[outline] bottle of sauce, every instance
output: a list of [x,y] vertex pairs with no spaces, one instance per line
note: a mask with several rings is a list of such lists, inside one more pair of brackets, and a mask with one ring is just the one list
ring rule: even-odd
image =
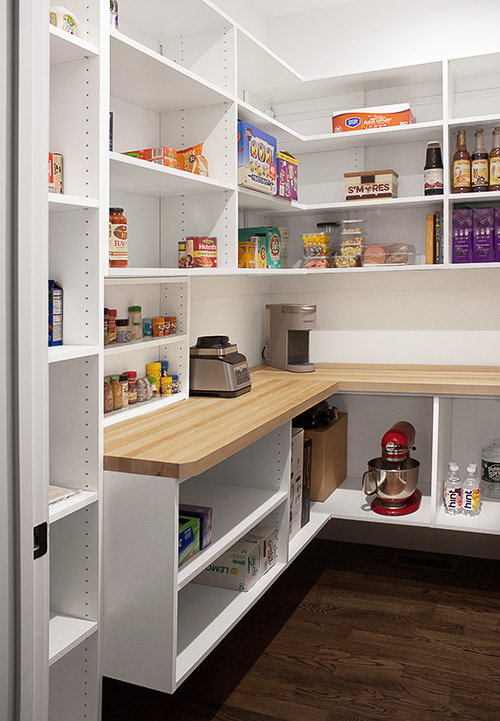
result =
[[471,161],[470,156],[466,146],[466,135],[465,130],[459,130],[457,136],[457,147],[453,159],[453,166],[452,189],[452,193],[463,193],[470,192],[471,188]]
[[500,190],[500,125],[494,128],[492,135],[492,147],[489,156],[489,191],[496,191]]
[[109,267],[127,267],[128,263],[127,228],[127,220],[123,213],[123,208],[116,208],[110,208],[109,221]]
[[475,133],[476,142],[474,150],[471,157],[471,188],[472,192],[484,192],[489,190],[489,156],[484,144],[483,129],[479,127]]
[[439,142],[432,141],[428,143],[427,147],[425,164],[424,169],[424,195],[432,195],[443,194],[443,165],[440,146]]

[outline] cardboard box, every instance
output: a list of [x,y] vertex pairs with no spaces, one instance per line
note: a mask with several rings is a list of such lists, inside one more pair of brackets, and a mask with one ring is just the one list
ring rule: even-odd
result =
[[190,518],[179,516],[178,558],[178,565],[180,566],[197,553],[200,551],[200,522],[199,518]]
[[416,122],[415,118],[408,103],[402,103],[402,104],[356,109],[334,114],[332,120],[332,127],[334,133],[350,131],[371,129],[383,127],[396,126],[412,124]]
[[495,260],[494,242],[495,228],[495,210],[492,208],[475,208],[473,211],[473,259],[475,263],[492,262]]
[[259,268],[281,268],[281,233],[278,227],[253,227],[251,228],[239,228],[238,235],[238,242],[248,242],[251,238],[257,238],[257,264]]
[[277,154],[277,195],[290,200],[298,200],[298,160],[288,153],[279,151]]
[[469,263],[473,262],[473,214],[472,209],[454,209],[452,213],[452,263]]
[[203,549],[210,545],[212,538],[212,518],[213,510],[211,507],[199,506],[188,504],[179,504],[179,512],[183,517],[199,519],[200,525],[200,549]]
[[264,575],[269,569],[275,565],[277,554],[277,528],[260,525],[253,528],[251,532],[245,535],[242,540],[247,542],[259,544],[261,548],[260,557],[260,576]]
[[62,194],[63,192],[63,156],[59,153],[49,153],[48,170],[48,192]]
[[311,501],[324,501],[345,479],[347,475],[347,414],[338,412],[338,417],[327,426],[322,426],[317,429],[304,429],[304,437],[312,439],[311,490]]
[[161,164],[168,165],[171,167],[178,167],[177,158],[177,151],[167,146],[159,146],[155,147],[125,152],[123,154],[140,159]]
[[291,476],[290,480],[289,519],[289,539],[292,539],[301,528],[302,508],[302,486],[303,464],[304,429],[300,428],[292,428],[291,449]]
[[261,544],[250,541],[241,540],[235,544],[217,559],[206,567],[202,572],[193,579],[194,583],[221,587],[241,591],[248,591],[260,577],[261,559]]
[[312,476],[312,439],[308,438],[304,438],[303,455],[303,471],[302,494],[301,527],[302,527],[308,523],[310,519],[311,484]]
[[396,198],[398,194],[398,173],[391,169],[387,170],[380,170],[361,172],[344,173],[346,197],[346,201],[386,198]]
[[63,290],[61,285],[55,280],[48,280],[48,347],[63,345]]
[[277,160],[277,143],[276,138],[245,122],[238,120],[238,185],[276,196],[277,184],[276,164]]
[[495,246],[495,258],[496,262],[500,262],[500,208],[495,208],[495,240],[494,242]]

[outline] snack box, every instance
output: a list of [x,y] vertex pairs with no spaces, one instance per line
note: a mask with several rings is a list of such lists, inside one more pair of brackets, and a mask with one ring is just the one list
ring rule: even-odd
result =
[[186,263],[185,267],[206,268],[217,267],[217,237],[210,237],[203,236],[199,237],[186,237]]
[[203,154],[203,142],[196,145],[177,151],[178,169],[202,176],[208,177],[208,163],[206,158]]
[[496,208],[495,211],[495,258],[496,262],[500,262],[500,208]]
[[238,235],[239,242],[245,242],[252,238],[256,237],[258,246],[258,257],[257,262],[259,268],[281,268],[281,233],[278,227],[255,227],[251,228],[239,228]]
[[396,198],[398,194],[398,181],[399,175],[393,169],[382,170],[359,172],[344,173],[346,196],[346,201],[386,198]]
[[298,200],[298,160],[290,154],[286,152],[279,151],[277,154],[277,195],[290,200]]
[[260,544],[261,548],[260,564],[260,575],[264,575],[269,569],[275,565],[277,554],[277,532],[276,528],[259,525],[253,528],[251,532],[246,535],[243,540],[247,542]]
[[171,167],[178,168],[177,155],[177,151],[167,146],[160,146],[140,150],[128,151],[123,154],[143,160]]
[[202,572],[193,579],[195,583],[226,588],[239,591],[247,591],[256,583],[260,576],[261,560],[261,544],[250,541],[240,540],[218,558],[207,566]]
[[473,262],[473,213],[472,209],[454,209],[452,213],[452,263],[469,263]]
[[63,345],[63,290],[61,285],[55,280],[48,280],[48,347]]
[[48,190],[52,193],[63,193],[63,156],[59,153],[49,153],[48,168]]
[[494,208],[475,208],[473,211],[473,262],[493,262],[495,259],[494,243],[495,229],[495,212]]
[[292,428],[291,449],[291,466],[290,489],[289,512],[289,539],[292,539],[300,529],[302,516],[303,458],[304,428]]
[[213,510],[211,507],[199,506],[188,504],[179,504],[179,511],[182,516],[188,518],[198,518],[200,523],[200,549],[203,549],[210,545],[212,538],[212,518]]
[[178,546],[178,565],[180,566],[197,553],[200,551],[200,522],[199,518],[191,518],[180,516],[179,519]]
[[350,110],[342,113],[338,113],[334,114],[332,120],[333,132],[336,133],[350,131],[412,124],[416,122],[415,118],[408,103],[394,105],[380,106]]
[[238,120],[238,185],[276,196],[277,188],[277,143],[276,138],[245,122]]

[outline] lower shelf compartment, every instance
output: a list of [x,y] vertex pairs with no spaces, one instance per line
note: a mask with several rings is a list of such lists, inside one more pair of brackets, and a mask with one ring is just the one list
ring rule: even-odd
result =
[[56,662],[90,636],[97,631],[97,622],[63,615],[56,613],[51,613],[49,624],[49,664],[51,665]]
[[487,499],[482,501],[481,511],[478,516],[472,517],[465,516],[461,514],[454,516],[445,513],[444,508],[439,509],[434,527],[449,530],[500,535],[500,500],[491,500]]
[[192,583],[184,587],[179,594],[178,604],[179,608],[176,675],[176,685],[179,686],[182,682],[225,636],[259,599],[286,568],[287,564],[278,562],[248,591],[242,592]]

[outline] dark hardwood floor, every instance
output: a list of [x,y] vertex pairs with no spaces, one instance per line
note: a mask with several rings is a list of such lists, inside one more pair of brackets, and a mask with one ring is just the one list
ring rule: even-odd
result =
[[103,692],[103,721],[382,721],[500,721],[500,562],[460,557],[454,571],[394,564],[395,549],[316,540],[305,550],[262,599],[172,696],[105,678]]

